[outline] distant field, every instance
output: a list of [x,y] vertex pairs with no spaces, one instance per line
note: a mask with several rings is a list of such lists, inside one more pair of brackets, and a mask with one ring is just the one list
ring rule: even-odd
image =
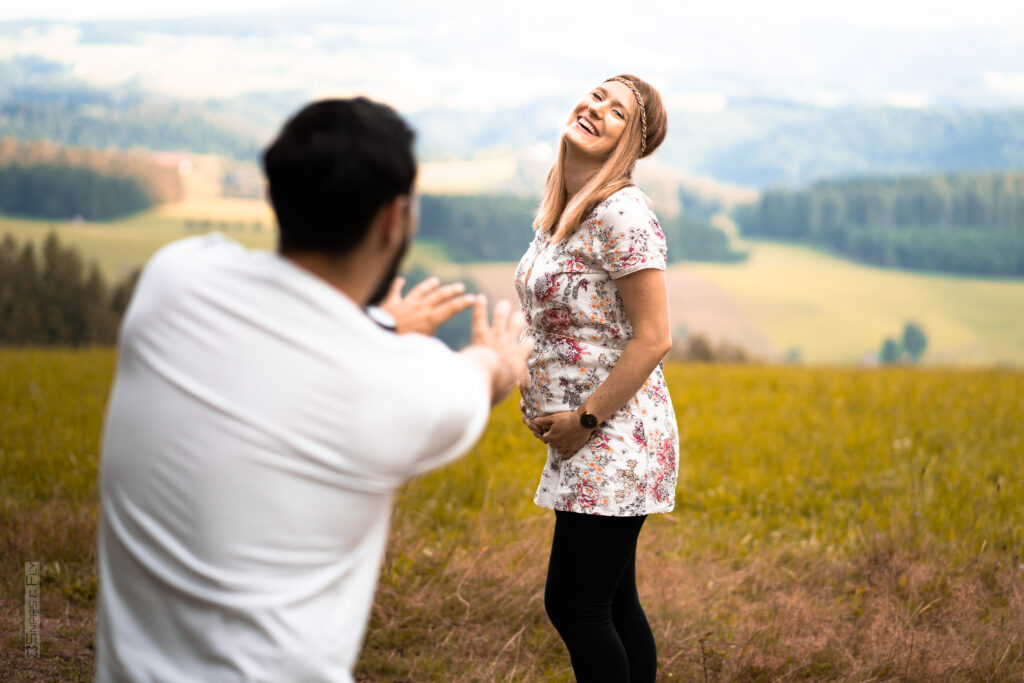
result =
[[[741,264],[679,264],[668,269],[673,328],[680,339],[684,333],[699,333],[744,346],[760,358],[780,358],[787,350],[796,349],[803,361],[814,363],[855,363],[879,349],[885,336],[899,337],[906,321],[913,320],[923,327],[930,340],[923,362],[935,364],[1008,364],[1024,366],[1024,280],[992,280],[941,275],[923,275],[854,264],[813,249],[766,242],[749,242],[750,258]],[[62,242],[79,247],[88,260],[96,260],[109,280],[114,281],[142,263],[164,243],[215,229],[253,248],[273,249],[275,228],[269,206],[260,200],[195,197],[114,223],[82,225],[0,218],[0,236],[10,231],[18,240],[42,240],[51,229],[57,230]],[[512,282],[514,263],[450,264],[439,245],[415,244],[406,264],[419,264],[447,279],[471,277],[491,297],[515,298]]]
[[[671,266],[667,272],[673,330],[677,339],[694,332],[742,346],[760,358],[779,359],[790,349],[798,350],[800,359],[810,363],[860,363],[868,353],[877,352],[886,336],[899,338],[908,319],[922,326],[930,340],[922,362],[930,364],[997,364],[1024,365],[1024,280],[996,280],[918,274],[857,265],[812,249],[765,242],[748,243],[751,256],[744,264],[683,263]],[[515,264],[486,263],[460,267],[452,265],[438,270],[448,278],[470,277],[493,297],[515,297],[512,281]]]
[[729,295],[743,313],[764,332],[779,351],[796,347],[805,361],[832,363],[856,362],[867,352],[877,351],[886,335],[899,338],[905,322],[912,319],[922,326],[929,338],[924,363],[1006,363],[1024,366],[1024,280],[1004,280],[920,274],[859,265],[807,248],[767,242],[752,242],[749,261],[738,265],[712,264],[689,264],[680,267],[703,277]]
[[[141,265],[162,246],[175,240],[216,230],[251,248],[273,249],[276,243],[276,224],[270,207],[264,200],[197,197],[164,206],[116,222],[75,224],[68,222],[25,220],[0,216],[0,239],[10,232],[18,242],[31,240],[40,245],[50,231],[56,231],[61,243],[77,247],[88,262],[95,261],[109,282],[114,282]],[[443,251],[429,245],[414,245],[407,262],[434,264],[445,259]]]
[[[649,518],[638,547],[638,587],[657,640],[662,681],[1020,681],[1024,675],[1024,430],[1024,372],[1004,370],[810,368],[669,364],[665,371],[680,427],[680,471],[675,512]],[[485,436],[465,459],[406,485],[397,498],[391,536],[357,673],[359,681],[572,681],[567,653],[544,614],[542,594],[553,516],[531,504],[545,450],[521,425],[514,395],[493,411]],[[115,360],[111,349],[80,351],[0,350],[0,633],[0,680],[92,681],[96,595],[96,473],[102,415]],[[23,657],[24,561],[42,562],[41,659]]]
[[78,247],[87,261],[96,261],[108,281],[115,281],[144,263],[159,247],[183,237],[218,229],[250,247],[271,248],[274,243],[274,223],[269,222],[261,208],[262,202],[254,200],[204,200],[200,199],[164,206],[113,223],[89,223],[77,225],[68,222],[34,221],[0,217],[0,237],[11,232],[18,242],[33,240],[39,245],[50,231],[56,230],[61,243]]

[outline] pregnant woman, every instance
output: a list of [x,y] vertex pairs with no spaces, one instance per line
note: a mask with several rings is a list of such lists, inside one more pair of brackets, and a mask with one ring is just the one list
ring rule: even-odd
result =
[[554,511],[556,520],[545,591],[546,612],[565,643],[578,681],[654,682],[657,665],[655,640],[639,601],[635,577],[636,541],[647,514],[672,511],[677,473],[678,436],[675,418],[660,362],[671,346],[665,275],[667,242],[646,196],[631,181],[636,161],[654,152],[666,135],[667,116],[658,91],[636,76],[620,75],[599,84],[576,105],[563,131],[556,160],[549,174],[535,223],[535,236],[516,271],[516,288],[535,346],[528,363],[529,385],[522,387],[523,420],[549,450],[534,502]]

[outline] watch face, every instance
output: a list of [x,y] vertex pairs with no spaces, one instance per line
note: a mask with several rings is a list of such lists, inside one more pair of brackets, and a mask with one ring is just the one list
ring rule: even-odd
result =
[[589,413],[583,413],[580,417],[580,422],[583,427],[587,429],[593,429],[597,427],[598,423],[597,418],[593,415]]

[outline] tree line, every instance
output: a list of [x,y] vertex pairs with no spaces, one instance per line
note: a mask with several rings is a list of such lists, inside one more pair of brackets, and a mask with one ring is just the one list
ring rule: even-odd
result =
[[[532,222],[538,203],[538,199],[511,195],[423,195],[421,199],[419,239],[441,244],[454,262],[502,261],[518,261],[533,238]],[[707,261],[739,261],[746,257],[745,253],[733,250],[727,236],[699,214],[685,212],[677,216],[659,216],[667,241],[670,261],[690,260]]]
[[105,93],[76,91],[45,93],[29,89],[0,98],[0,115],[9,134],[22,139],[46,139],[78,147],[131,149],[138,147],[155,150],[189,150],[197,153],[218,154],[241,160],[257,160],[262,146],[250,127],[226,119],[221,123],[214,112],[203,111],[202,107],[184,103],[147,101],[141,98],[120,98]]
[[51,232],[44,241],[38,254],[31,241],[20,247],[9,233],[0,244],[0,345],[66,346],[111,345],[115,343],[119,323],[130,298],[138,273],[134,273],[112,287],[106,282],[95,263],[86,265],[77,249],[61,245],[56,233]]
[[[76,248],[62,245],[56,233],[50,232],[38,252],[31,240],[20,246],[9,232],[0,243],[0,346],[82,346],[115,344],[119,326],[141,271],[137,270],[110,287],[94,262],[86,265]],[[470,342],[472,312],[468,310],[439,327],[436,336],[453,348],[461,348]],[[415,265],[403,272],[406,281],[405,292],[430,275],[424,268]],[[467,293],[479,292],[475,281],[462,277]]]
[[78,216],[87,220],[110,220],[141,211],[160,203],[177,200],[183,198],[183,187],[175,165],[162,165],[145,156],[120,152],[66,148],[43,142],[26,143],[3,138],[0,142],[0,212],[21,216],[52,219],[70,219]]
[[776,190],[765,192],[757,203],[737,210],[736,219],[745,235],[802,242],[824,247],[852,259],[881,266],[970,274],[1009,276],[1024,276],[1024,172],[849,179],[822,181],[802,190]]

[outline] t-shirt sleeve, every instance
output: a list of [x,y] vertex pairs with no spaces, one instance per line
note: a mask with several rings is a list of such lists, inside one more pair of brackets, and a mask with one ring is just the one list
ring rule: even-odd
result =
[[401,481],[447,464],[467,452],[482,435],[490,413],[490,379],[482,368],[447,347],[437,339],[411,334],[391,337],[392,362],[386,371],[378,372],[375,391],[365,399],[368,414],[387,414],[387,432],[378,436],[375,442],[379,447],[373,459],[375,469],[383,476],[391,476]]
[[594,230],[599,262],[613,280],[644,269],[665,270],[667,263],[667,245],[665,235],[654,213],[648,208],[641,194],[625,193],[599,208],[599,223]]
[[465,454],[481,436],[486,426],[490,412],[490,393],[489,378],[485,377],[481,369],[459,354],[450,353],[432,395],[431,405],[435,410],[420,456],[413,464],[413,474],[419,474],[442,466]]

